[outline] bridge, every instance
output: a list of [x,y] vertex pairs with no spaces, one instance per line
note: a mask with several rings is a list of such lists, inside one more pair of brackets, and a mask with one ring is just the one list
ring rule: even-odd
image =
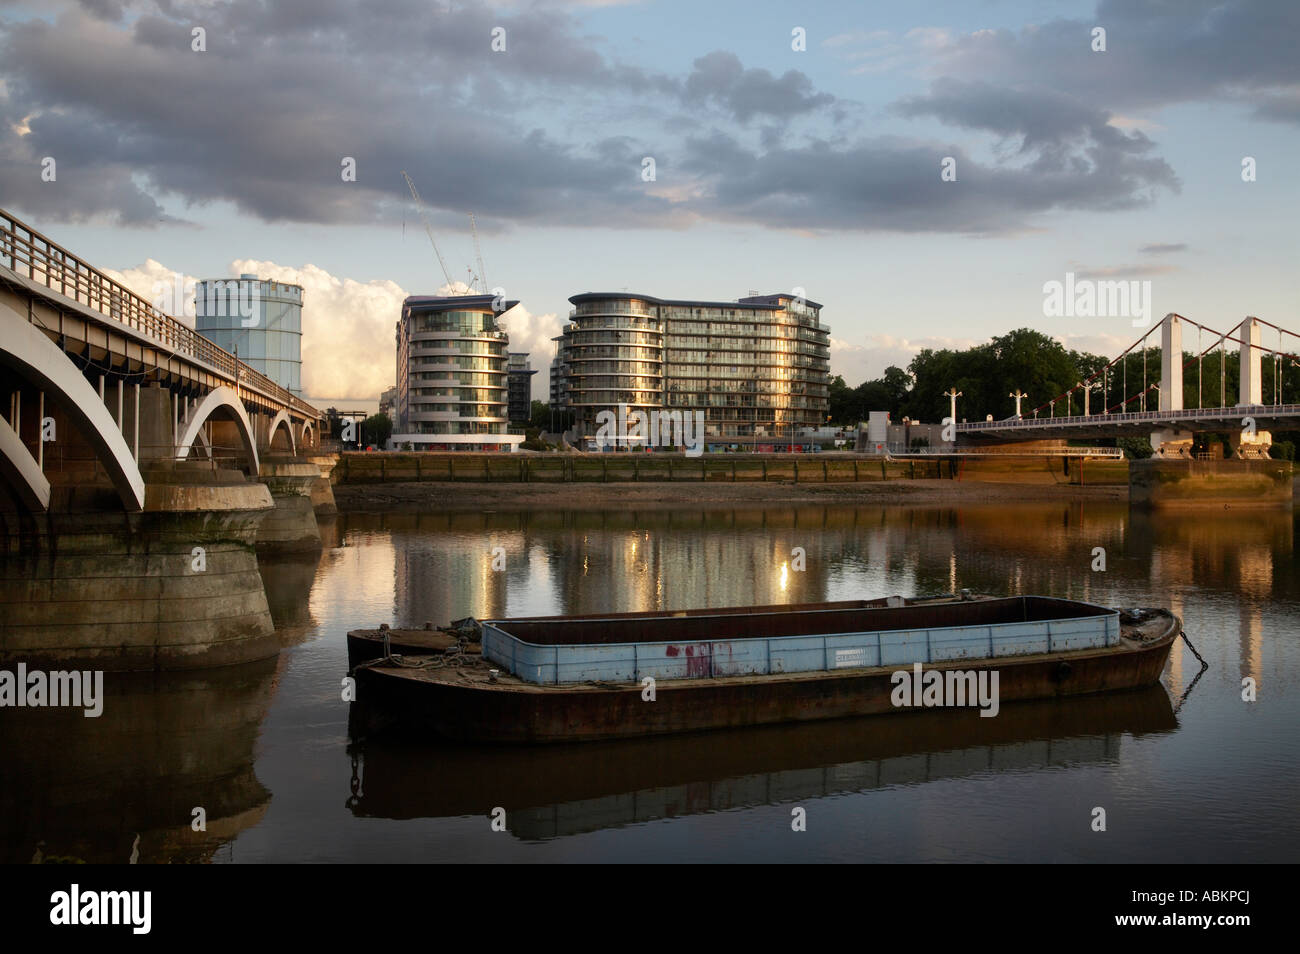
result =
[[[1282,402],[1284,367],[1300,364],[1300,357],[1284,348],[1283,335],[1300,336],[1250,315],[1224,333],[1171,312],[1127,349],[1089,377],[1024,414],[1005,419],[955,423],[954,430],[960,444],[1061,439],[1103,439],[1135,436],[1148,437],[1158,457],[1190,458],[1196,433],[1226,434],[1234,458],[1267,459],[1272,429],[1300,429],[1300,404]],[[1227,343],[1236,343],[1239,355],[1238,404],[1223,404],[1227,392]],[[1218,381],[1209,381],[1221,404],[1203,407],[1205,388],[1204,359],[1218,349]],[[1195,328],[1201,344],[1208,333],[1210,345],[1187,356],[1181,344],[1186,327]],[[1185,374],[1195,364],[1196,408],[1185,407]],[[1160,332],[1158,378],[1154,367],[1149,369],[1147,339]],[[1263,357],[1271,361],[1272,403],[1264,403]],[[1266,327],[1277,332],[1278,348],[1262,346],[1262,329]],[[1101,396],[1101,409],[1092,412],[1092,396]],[[1064,405],[1065,414],[1057,414],[1058,405]],[[1076,402],[1083,414],[1072,413]],[[1138,352],[1142,377],[1138,382]],[[1135,380],[1131,388],[1128,379],[1131,372]]]
[[107,474],[127,511],[144,509],[143,463],[200,456],[211,462],[231,463],[253,478],[262,473],[260,454],[271,451],[294,455],[318,445],[321,414],[314,407],[40,233],[0,209],[0,365],[9,402],[7,420],[0,420],[0,469],[21,503],[30,510],[48,510],[52,483],[76,484],[90,472]]
[[203,668],[274,656],[278,648],[258,555],[305,552],[320,557],[321,541],[315,513],[334,509],[326,473],[334,459],[320,455],[321,413],[307,402],[7,212],[0,210],[0,471],[0,663],[77,660],[117,669]]

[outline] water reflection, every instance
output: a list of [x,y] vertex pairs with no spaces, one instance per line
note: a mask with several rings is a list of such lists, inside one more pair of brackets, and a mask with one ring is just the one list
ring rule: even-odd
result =
[[258,567],[265,589],[269,611],[282,647],[294,644],[314,635],[317,625],[312,615],[310,593],[316,578],[323,551],[315,550],[274,555],[259,554]]
[[[1147,599],[1179,605],[1180,594],[1163,588],[1165,583],[1224,586],[1253,601],[1294,594],[1294,518],[1288,512],[1206,513],[1187,519],[1156,518],[1120,503],[1073,502],[963,508],[831,507],[711,511],[578,511],[357,515],[339,518],[345,546],[382,539],[392,545],[394,621],[417,624],[469,615],[481,618],[540,613],[584,613],[828,600],[894,592],[926,595],[966,587],[998,594],[1038,592],[1106,602],[1118,582],[1151,584]],[[1091,571],[1097,547],[1106,550],[1107,571]],[[796,547],[806,554],[805,570],[793,570]],[[493,552],[504,555],[505,570],[493,571]]]
[[932,711],[676,737],[557,747],[472,747],[385,736],[350,745],[353,777],[348,807],[357,816],[401,819],[489,814],[496,805],[506,808],[507,829],[523,840],[544,839],[662,819],[987,774],[1022,772],[1069,765],[1116,763],[1121,759],[1123,737],[1170,732],[1177,727],[1168,694],[1159,686],[1141,692],[1005,706],[998,718],[984,719],[970,711]]
[[[0,710],[0,750],[7,760],[0,795],[0,861],[27,861],[35,854],[92,861],[159,860],[420,860],[424,851],[452,860],[614,857],[633,842],[644,859],[805,857],[742,808],[825,797],[824,813],[880,821],[869,835],[814,825],[799,843],[828,857],[972,860],[1285,860],[1300,844],[1294,805],[1300,790],[1300,620],[1292,514],[1269,511],[1151,515],[1115,503],[1065,502],[952,507],[885,506],[346,515],[319,521],[328,546],[319,559],[259,562],[282,654],[263,666],[156,678],[106,675],[108,703],[99,721],[61,710]],[[1165,686],[1146,693],[1003,706],[998,719],[934,712],[673,738],[538,749],[471,748],[392,738],[349,742],[338,682],[347,669],[344,634],[349,628],[461,618],[813,601],[947,592],[962,587],[1000,594],[1043,593],[1116,605],[1164,604],[1176,611],[1210,667],[1175,717],[1169,697],[1182,697],[1201,667],[1180,643],[1171,654]],[[1124,806],[1126,838],[1097,840],[1073,813],[1098,804]],[[634,822],[693,817],[680,839],[643,838]],[[515,838],[492,836],[482,818],[501,804]],[[1259,702],[1240,702],[1242,677],[1257,680]],[[189,828],[194,806],[207,809],[207,833]],[[1092,570],[1096,547],[1106,550],[1106,571]],[[496,546],[505,554],[505,570],[491,569]],[[681,847],[701,833],[710,850]]]
[[[4,785],[0,786],[0,863],[22,863],[38,858],[108,863],[208,861],[241,831],[259,823],[271,797],[253,772],[254,744],[271,699],[277,661],[273,660],[198,674],[104,674],[104,710],[99,718],[85,718],[80,709],[6,709],[0,721],[0,749],[5,755]],[[207,831],[192,830],[193,808],[204,808]]]

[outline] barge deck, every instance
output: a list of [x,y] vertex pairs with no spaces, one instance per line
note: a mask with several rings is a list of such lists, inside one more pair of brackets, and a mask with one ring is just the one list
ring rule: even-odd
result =
[[[835,604],[745,616],[703,610],[691,616],[627,614],[618,617],[554,618],[484,623],[484,655],[392,657],[361,664],[355,671],[368,729],[396,722],[428,729],[453,740],[521,743],[591,741],[897,712],[898,673],[949,672],[992,676],[998,703],[1142,688],[1157,684],[1182,622],[1166,610],[1119,611],[1071,601],[1021,596],[1012,599],[847,609]],[[555,660],[545,665],[523,660],[523,646]],[[509,647],[515,666],[505,664],[507,647],[493,640],[504,633],[521,644]],[[873,664],[841,667],[839,651]],[[743,643],[766,642],[766,671],[758,671],[763,653]],[[823,658],[824,663],[799,663],[799,653]],[[566,664],[560,650],[574,651],[576,661]],[[621,673],[632,678],[601,678],[601,673]],[[830,640],[838,640],[848,649],[832,650]],[[638,642],[647,635],[662,637],[656,642]],[[820,652],[806,646],[820,641]]]

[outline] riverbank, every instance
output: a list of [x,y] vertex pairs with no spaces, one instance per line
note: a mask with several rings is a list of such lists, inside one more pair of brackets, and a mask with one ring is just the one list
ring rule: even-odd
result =
[[379,484],[339,484],[333,489],[340,512],[463,510],[519,510],[543,507],[568,509],[625,507],[648,508],[702,507],[715,508],[771,504],[904,505],[999,503],[1027,501],[1074,500],[1127,501],[1128,486],[1091,486],[1036,484],[1007,484],[918,478],[913,480],[821,484],[784,482],[744,483],[689,483],[675,482],[534,484],[399,482]]

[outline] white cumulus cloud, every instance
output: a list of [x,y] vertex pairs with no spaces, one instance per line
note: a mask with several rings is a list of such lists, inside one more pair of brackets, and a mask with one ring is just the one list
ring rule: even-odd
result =
[[[302,285],[304,292],[302,356],[302,382],[305,395],[334,400],[375,401],[380,393],[395,383],[396,348],[395,329],[407,291],[395,282],[384,280],[361,281],[337,276],[313,264],[296,267],[263,260],[236,259],[227,267],[228,278],[251,272],[261,278]],[[105,273],[167,313],[194,327],[196,276],[182,274],[151,258],[142,264],[121,270],[104,269]],[[555,312],[535,316],[520,304],[502,316],[499,323],[510,335],[509,349],[532,354],[534,396],[544,399],[553,344],[550,339],[560,333],[563,321]],[[439,296],[473,293],[464,283],[454,282],[438,289]]]

